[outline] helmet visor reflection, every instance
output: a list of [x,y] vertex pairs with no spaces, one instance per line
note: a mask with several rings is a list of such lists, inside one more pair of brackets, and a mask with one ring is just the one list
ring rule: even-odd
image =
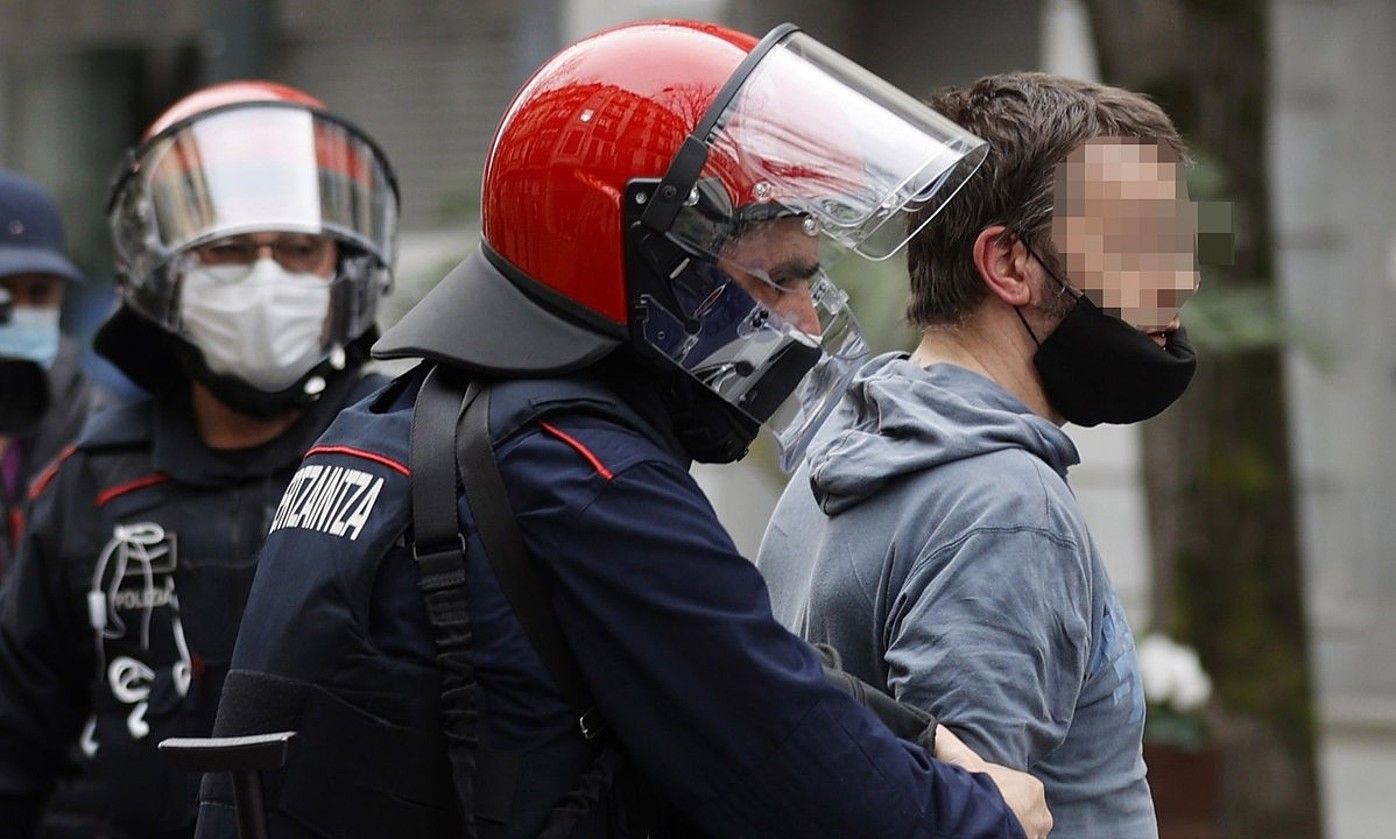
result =
[[152,142],[144,150],[116,199],[111,218],[118,258],[125,264],[128,276],[140,279],[184,249],[220,238],[253,231],[279,231],[331,235],[369,254],[385,267],[394,263],[397,202],[388,167],[374,146],[350,127],[305,109],[261,104],[212,113]]
[[775,433],[783,468],[794,468],[817,427],[833,408],[855,369],[869,354],[862,332],[848,305],[848,296],[821,269],[800,283],[773,293],[764,280],[729,265],[730,273],[714,261],[695,263],[674,286],[678,312],[651,298],[645,298],[644,340],[731,405]]

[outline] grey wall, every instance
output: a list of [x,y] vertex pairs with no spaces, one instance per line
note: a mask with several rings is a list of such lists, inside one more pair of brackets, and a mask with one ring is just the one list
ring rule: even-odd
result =
[[[1288,383],[1295,419],[1293,436],[1302,485],[1302,526],[1319,666],[1319,683],[1329,710],[1338,714],[1383,712],[1396,722],[1396,610],[1390,608],[1396,589],[1396,447],[1391,433],[1396,414],[1396,287],[1389,255],[1396,229],[1396,93],[1396,54],[1389,48],[1396,33],[1396,5],[1380,0],[1340,2],[1276,1],[1274,109],[1271,154],[1283,300],[1300,333],[1316,346],[1317,354],[1293,343],[1288,358]],[[1362,711],[1348,705],[1379,699],[1384,707]]]
[[1292,335],[1315,345],[1313,353],[1294,340],[1287,358],[1293,446],[1300,484],[1300,521],[1306,565],[1314,662],[1326,743],[1324,777],[1330,837],[1385,835],[1390,830],[1386,798],[1396,777],[1396,541],[1396,446],[1391,435],[1396,423],[1396,227],[1396,55],[1396,5],[1384,0],[1273,0],[1273,87],[1270,158],[1282,299],[1296,327]]
[[923,0],[731,0],[729,17],[734,25],[759,35],[783,20],[793,22],[901,88],[919,97],[942,85],[961,84],[990,73],[1040,67],[1042,0],[977,0],[973,2],[927,2]]
[[500,114],[529,69],[514,60],[523,35],[517,13],[528,4],[419,2],[346,4],[327,0],[282,3],[277,19],[277,40],[268,75],[314,92],[339,113],[362,125],[384,146],[398,171],[403,195],[403,225],[413,230],[467,224],[478,207],[478,193],[485,152]]

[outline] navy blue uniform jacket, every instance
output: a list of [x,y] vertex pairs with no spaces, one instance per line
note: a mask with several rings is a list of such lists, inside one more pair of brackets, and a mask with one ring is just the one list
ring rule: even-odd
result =
[[192,836],[197,810],[198,779],[169,765],[155,750],[164,737],[209,735],[258,547],[279,499],[307,447],[326,429],[338,410],[384,384],[382,377],[338,377],[287,431],[261,447],[215,452],[201,443],[188,399],[181,393],[110,408],[93,414],[74,446],[34,481],[29,524],[19,555],[0,592],[0,839],[28,836],[56,779],[70,772],[70,748],[79,744],[84,786],[64,803],[99,810],[104,837]]
[[[773,620],[764,580],[725,533],[678,450],[597,410],[588,397],[599,385],[566,379],[495,384],[490,418],[498,465],[525,542],[549,572],[555,613],[610,732],[651,790],[714,836],[1021,837],[1019,828],[989,780],[931,760],[922,748],[896,738],[858,704],[825,683],[816,653]],[[240,631],[218,726],[220,734],[245,733],[223,723],[233,690],[253,704],[288,684],[313,685],[317,703],[347,703],[402,731],[399,739],[431,743],[438,698],[433,645],[407,540],[410,520],[409,427],[421,368],[339,415],[294,477],[271,524]],[[483,747],[528,755],[573,738],[576,723],[506,603],[472,528],[468,504],[458,498],[459,515],[468,537],[466,565],[480,701],[479,736]],[[346,750],[338,760],[272,784],[273,835],[357,835],[353,788],[362,774]],[[392,767],[395,798],[407,807],[440,808],[449,772],[439,739],[425,765]],[[526,783],[514,802],[510,835],[532,835],[567,788],[539,789]],[[227,806],[204,803],[199,836],[234,836]],[[658,427],[664,417],[631,398],[628,405]],[[588,827],[588,835],[617,835],[613,821]]]

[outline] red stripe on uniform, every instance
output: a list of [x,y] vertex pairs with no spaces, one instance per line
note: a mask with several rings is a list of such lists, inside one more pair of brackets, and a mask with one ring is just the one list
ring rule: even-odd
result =
[[540,426],[550,434],[566,443],[585,458],[600,476],[609,481],[615,476],[597,456],[582,443],[573,437],[548,422],[539,422]]
[[405,476],[411,476],[411,470],[406,465],[385,456],[372,452],[352,447],[339,445],[324,445],[313,447],[307,451],[305,458],[317,454],[340,454],[356,457],[374,462],[391,468]]
[[[25,522],[23,510],[18,507],[14,507],[9,512],[9,522],[8,527],[11,544],[9,549],[12,553],[18,551],[19,545],[22,539]],[[0,563],[0,574],[3,574],[3,563]]]
[[103,490],[96,496],[96,503],[99,507],[124,494],[140,489],[169,481],[169,476],[162,473],[152,473]]
[[28,497],[31,502],[38,497],[48,486],[56,476],[59,469],[63,462],[76,451],[75,445],[69,445],[62,449],[59,453],[39,474],[31,483]]

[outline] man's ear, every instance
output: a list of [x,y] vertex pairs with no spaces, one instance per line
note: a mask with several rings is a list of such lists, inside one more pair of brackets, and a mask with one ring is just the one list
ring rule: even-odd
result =
[[1031,289],[1027,277],[1028,263],[1025,248],[1019,247],[1019,240],[1004,225],[994,225],[981,230],[973,245],[972,257],[977,271],[989,294],[1016,308],[1031,302]]

